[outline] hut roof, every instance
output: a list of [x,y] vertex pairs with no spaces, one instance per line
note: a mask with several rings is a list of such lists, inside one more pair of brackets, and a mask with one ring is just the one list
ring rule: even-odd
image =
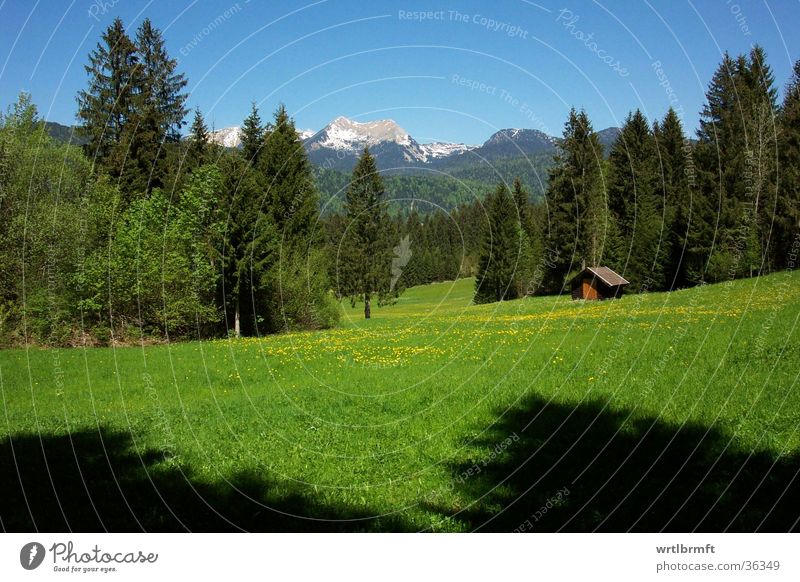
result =
[[596,267],[588,267],[579,273],[575,278],[582,277],[584,273],[588,272],[595,276],[607,285],[611,287],[630,284],[628,281],[608,267],[600,266]]

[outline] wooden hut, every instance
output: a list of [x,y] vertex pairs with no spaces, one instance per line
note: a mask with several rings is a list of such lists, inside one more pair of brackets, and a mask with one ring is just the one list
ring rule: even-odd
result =
[[620,297],[623,288],[630,283],[608,267],[598,266],[600,267],[586,267],[571,280],[572,299],[596,300]]

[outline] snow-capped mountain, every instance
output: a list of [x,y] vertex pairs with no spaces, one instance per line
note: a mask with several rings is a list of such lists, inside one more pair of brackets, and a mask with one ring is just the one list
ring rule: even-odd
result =
[[[436,142],[421,144],[393,120],[389,119],[360,122],[339,116],[320,131],[298,130],[298,135],[303,141],[311,162],[324,168],[348,171],[352,169],[365,146],[369,147],[381,170],[396,170],[419,169],[433,166],[440,170],[447,168],[452,164],[489,163],[493,161],[542,154],[554,154],[558,146],[559,139],[534,129],[514,128],[503,129],[496,132],[480,146],[467,145],[462,143]],[[241,127],[229,127],[212,132],[212,141],[226,147],[241,147]],[[620,131],[616,128],[608,128],[599,132],[607,153]]]
[[428,156],[423,147],[393,120],[380,120],[365,122],[359,122],[340,116],[304,142],[312,163],[329,168],[350,170],[365,146],[369,146],[371,152],[376,158],[381,160],[380,168],[392,168],[411,167],[426,163]]
[[[225,147],[236,148],[241,146],[241,140],[242,134],[240,126],[235,126],[214,131],[210,133],[211,139],[212,142]],[[314,135],[314,130],[296,130],[301,140],[305,140]]]
[[513,128],[514,129],[503,129],[495,133],[479,148],[475,149],[475,154],[487,160],[516,157],[544,152],[555,152],[559,140],[538,130]]
[[425,162],[462,154],[477,148],[480,146],[468,145],[460,143],[440,142],[433,142],[426,144],[421,144],[420,147],[425,157]]
[[214,131],[210,133],[211,140],[212,142],[225,147],[235,148],[241,146],[241,128],[237,126],[233,127],[229,127]]
[[306,129],[298,129],[297,132],[300,139],[304,141],[309,138],[313,136],[316,132],[314,130]]

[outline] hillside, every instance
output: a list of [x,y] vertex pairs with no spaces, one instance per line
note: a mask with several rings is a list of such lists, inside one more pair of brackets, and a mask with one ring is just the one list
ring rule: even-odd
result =
[[[0,438],[0,471],[14,475],[18,466],[32,513],[9,510],[24,504],[15,478],[1,481],[0,510],[7,530],[32,529],[31,514],[43,530],[97,530],[100,525],[119,531],[145,527],[148,531],[271,530],[511,531],[550,499],[559,500],[536,524],[537,531],[788,530],[797,513],[791,507],[800,492],[797,371],[800,301],[790,290],[800,284],[800,273],[781,274],[675,292],[626,296],[617,301],[582,303],[563,297],[536,298],[472,307],[472,279],[409,289],[395,305],[375,309],[368,323],[347,305],[343,326],[329,331],[149,347],[58,351],[62,387],[52,388],[53,350],[0,351],[6,418]],[[42,480],[44,454],[54,480]],[[92,496],[94,511],[86,511],[86,491]],[[163,503],[160,494],[173,512],[153,511]],[[56,510],[55,487],[62,510]]]

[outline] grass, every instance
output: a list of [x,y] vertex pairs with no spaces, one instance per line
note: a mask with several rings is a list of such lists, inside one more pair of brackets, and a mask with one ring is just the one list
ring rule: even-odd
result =
[[618,301],[583,303],[558,296],[472,307],[472,280],[410,288],[395,305],[373,309],[373,320],[363,321],[361,307],[347,308],[340,328],[322,332],[132,348],[72,350],[11,350],[0,352],[3,419],[0,431],[0,525],[7,530],[329,530],[534,531],[787,530],[797,528],[800,459],[800,334],[798,330],[800,273],[783,274],[676,292],[626,296]]

